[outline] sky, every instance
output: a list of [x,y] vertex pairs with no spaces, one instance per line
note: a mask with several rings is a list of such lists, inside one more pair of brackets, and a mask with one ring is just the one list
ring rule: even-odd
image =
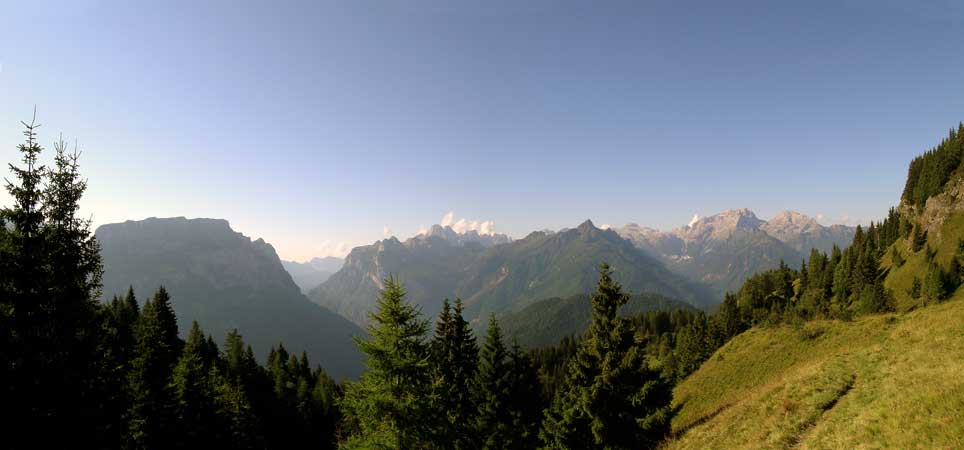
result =
[[49,150],[59,135],[82,150],[81,167],[90,184],[82,209],[95,225],[154,217],[212,217],[228,219],[236,231],[271,242],[285,260],[337,255],[392,234],[404,239],[433,224],[446,223],[522,237],[534,230],[574,227],[586,219],[617,226],[633,222],[665,230],[684,225],[693,217],[747,206],[764,219],[788,208],[821,218],[824,223],[862,223],[882,217],[898,201],[910,158],[932,147],[964,118],[964,2],[948,0],[924,2],[867,1],[755,2],[372,1],[308,2],[180,1],[153,2],[105,1],[0,1],[0,163],[14,162],[23,126],[36,105],[41,141]]

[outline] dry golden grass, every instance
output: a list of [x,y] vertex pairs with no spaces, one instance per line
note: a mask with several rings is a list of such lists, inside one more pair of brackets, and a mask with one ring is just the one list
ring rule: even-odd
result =
[[751,330],[734,339],[675,389],[675,402],[680,409],[672,424],[678,437],[665,445],[668,449],[799,448],[809,449],[894,448],[905,449],[964,448],[964,294],[947,302],[905,313],[870,316],[852,322],[824,321],[807,323],[801,327],[785,326]]

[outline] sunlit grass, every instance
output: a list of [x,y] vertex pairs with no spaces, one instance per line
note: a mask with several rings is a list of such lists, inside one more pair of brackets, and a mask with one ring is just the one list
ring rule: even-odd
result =
[[[891,270],[885,282],[885,286],[893,291],[895,296],[897,309],[902,312],[921,306],[920,300],[914,300],[909,293],[915,276],[923,279],[928,266],[925,249],[918,252],[910,252],[906,239],[900,239],[894,244],[900,251],[906,262],[900,267],[893,267],[889,252],[883,259],[882,266]],[[944,223],[941,228],[941,237],[928,236],[928,245],[937,251],[934,259],[946,269],[956,252],[959,239],[964,239],[964,213],[959,212],[951,215]]]
[[821,321],[801,325],[753,329],[728,343],[697,371],[675,389],[675,401],[680,410],[672,425],[678,436],[665,447],[673,448],[964,448],[964,294],[947,302],[905,313],[861,317],[853,322]]

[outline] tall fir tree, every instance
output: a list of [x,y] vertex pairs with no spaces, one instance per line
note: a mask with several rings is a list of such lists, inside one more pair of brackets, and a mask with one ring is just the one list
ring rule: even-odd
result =
[[671,394],[667,385],[656,372],[648,368],[641,347],[637,345],[633,328],[616,313],[629,299],[618,283],[612,280],[610,267],[604,264],[601,269],[599,281],[592,299],[592,323],[574,358],[570,363],[566,387],[554,401],[551,409],[547,412],[542,435],[546,448],[582,450],[601,449],[611,450],[652,448],[662,439],[668,430]]
[[127,447],[137,449],[163,448],[173,445],[171,440],[174,435],[176,421],[174,399],[170,384],[173,369],[179,358],[182,345],[177,335],[176,319],[167,290],[161,287],[153,297],[145,303],[139,318],[136,331],[136,356],[132,363],[132,368],[129,380],[132,398],[129,414],[130,421],[126,442]]
[[347,449],[402,449],[431,448],[435,445],[432,437],[430,392],[431,388],[430,351],[426,338],[429,324],[421,318],[417,308],[405,300],[405,290],[397,279],[390,277],[385,282],[375,312],[369,313],[368,339],[356,339],[356,344],[367,357],[366,364],[368,370],[356,381],[347,384],[341,406],[351,434],[340,447]]
[[206,339],[195,320],[189,333],[180,358],[173,371],[170,390],[174,394],[176,426],[176,447],[181,448],[193,448],[200,449],[217,447],[219,441],[225,437],[219,429],[215,391],[218,373],[213,360],[209,360],[206,350]]
[[537,448],[539,441],[539,427],[543,412],[542,389],[538,372],[529,356],[516,343],[510,348],[506,347],[500,326],[494,316],[490,319],[485,341],[481,350],[475,395],[478,409],[476,421],[476,430],[479,447],[488,450],[500,449],[519,450]]
[[543,415],[544,405],[541,385],[538,372],[529,355],[524,352],[518,344],[514,343],[509,354],[508,364],[509,388],[511,402],[510,421],[510,428],[513,433],[513,437],[506,449],[513,450],[525,450],[538,448],[540,442],[539,433]]
[[471,449],[476,447],[477,438],[474,434],[472,425],[475,419],[476,408],[472,391],[478,365],[478,347],[468,322],[463,317],[463,305],[460,299],[456,300],[454,308],[450,307],[449,299],[446,299],[436,325],[436,333],[432,342],[433,382],[433,397],[437,418],[437,427],[436,434],[439,440],[455,450]]
[[79,441],[94,445],[110,445],[109,431],[104,426],[106,377],[99,372],[103,367],[99,355],[101,330],[96,302],[99,293],[102,270],[98,246],[90,230],[90,222],[76,217],[87,184],[79,176],[77,152],[68,153],[62,140],[56,144],[53,168],[44,167],[38,160],[43,150],[37,140],[37,123],[24,123],[26,142],[18,146],[23,166],[9,165],[15,181],[8,181],[6,187],[14,203],[0,212],[0,352],[3,356],[0,366],[0,382],[4,387],[3,422],[11,431],[4,441],[9,448],[60,446],[65,436],[70,436],[70,445]]
[[488,450],[507,448],[512,440],[513,432],[509,415],[511,409],[512,395],[509,376],[508,351],[504,343],[501,329],[493,314],[490,318],[485,339],[480,352],[480,359],[476,389],[476,396],[478,407],[478,416],[476,420],[476,427],[482,449]]

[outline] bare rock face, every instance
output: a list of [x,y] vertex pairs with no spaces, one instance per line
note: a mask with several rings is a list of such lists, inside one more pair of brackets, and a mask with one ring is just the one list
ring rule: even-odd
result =
[[918,223],[923,225],[929,236],[933,236],[939,239],[942,238],[942,228],[946,220],[955,213],[964,210],[964,177],[958,176],[948,181],[942,192],[927,199],[923,209],[901,202],[901,212],[909,217],[916,217]]
[[834,245],[843,248],[847,246],[852,242],[855,228],[839,224],[824,226],[818,223],[815,219],[797,212],[787,210],[778,214],[761,226],[762,230],[802,253],[807,253],[810,249],[815,248],[823,252],[830,252]]
[[806,257],[812,247],[827,252],[835,245],[845,247],[852,241],[854,229],[843,225],[822,226],[814,219],[793,211],[782,212],[769,221],[760,220],[749,208],[728,210],[708,217],[695,216],[689,224],[668,232],[660,231],[633,224],[615,230],[623,237],[645,252],[662,260],[669,268],[690,278],[708,284],[718,291],[718,295],[738,289],[746,278],[758,272],[778,267],[781,261],[794,264]]

